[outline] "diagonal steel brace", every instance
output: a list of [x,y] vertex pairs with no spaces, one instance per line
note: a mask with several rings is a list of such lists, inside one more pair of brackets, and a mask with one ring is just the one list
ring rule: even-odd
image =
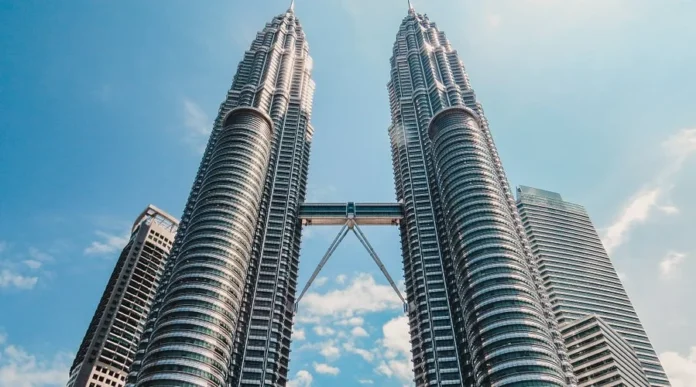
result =
[[366,249],[390,284],[393,289],[404,305],[404,312],[408,312],[408,305],[395,283],[362,231],[357,225],[353,219],[348,219],[331,244],[297,299],[295,303],[291,308],[293,313],[297,311],[299,303],[310,287],[313,282],[349,231],[353,231],[357,238]]

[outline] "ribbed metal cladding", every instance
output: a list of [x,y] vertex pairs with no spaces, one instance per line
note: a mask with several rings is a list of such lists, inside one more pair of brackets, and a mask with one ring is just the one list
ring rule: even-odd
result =
[[551,334],[545,320],[542,306],[524,257],[512,217],[483,132],[479,127],[477,114],[466,107],[453,107],[439,112],[430,123],[429,132],[432,141],[444,212],[452,242],[452,254],[464,315],[464,326],[471,351],[474,373],[478,386],[518,385],[524,381],[535,381],[537,386],[566,386],[566,381]]
[[397,199],[404,202],[405,220],[400,224],[406,289],[409,302],[412,306],[409,316],[415,382],[417,386],[478,385],[472,367],[471,354],[480,352],[479,348],[468,341],[463,310],[450,242],[451,238],[443,206],[428,127],[432,117],[444,109],[456,106],[468,107],[478,115],[481,135],[481,151],[489,154],[492,165],[489,171],[498,180],[501,204],[508,215],[521,258],[531,278],[531,285],[542,309],[535,311],[553,345],[552,350],[560,361],[566,383],[572,386],[575,380],[560,332],[538,272],[536,260],[530,249],[513,197],[482,108],[476,97],[463,64],[445,36],[429,18],[410,8],[398,31],[391,61],[391,79],[388,84],[392,121],[389,129]]
[[[222,103],[186,205],[172,253],[144,333],[139,350],[128,377],[128,387],[133,386],[146,371],[141,372],[144,357],[149,356],[151,337],[174,279],[174,268],[183,257],[186,237],[194,225],[194,214],[203,199],[204,179],[213,167],[212,158],[218,139],[225,133],[224,124],[228,113],[233,109],[244,106],[254,107],[268,115],[273,127],[268,166],[261,185],[247,193],[261,196],[257,212],[253,215],[255,222],[248,259],[248,268],[244,273],[242,297],[239,305],[220,304],[223,315],[231,314],[237,323],[223,333],[232,346],[223,386],[259,386],[263,385],[286,386],[293,315],[288,307],[294,304],[299,258],[301,225],[296,216],[298,205],[304,200],[311,142],[314,130],[310,124],[314,87],[311,77],[312,61],[304,32],[292,8],[273,18],[256,36],[240,62],[231,87]],[[223,358],[227,359],[228,344],[223,341]],[[207,233],[214,235],[215,229],[200,230],[201,237]],[[218,343],[210,342],[214,351],[221,350]],[[206,385],[215,386],[219,374]],[[165,381],[157,385],[172,385]]]
[[232,351],[232,340],[236,327],[245,284],[259,208],[270,155],[273,123],[266,114],[256,109],[243,107],[232,110],[223,122],[223,128],[212,148],[207,172],[203,178],[197,203],[191,214],[187,231],[183,238],[177,262],[173,267],[167,290],[140,371],[138,386],[220,386],[226,383]]

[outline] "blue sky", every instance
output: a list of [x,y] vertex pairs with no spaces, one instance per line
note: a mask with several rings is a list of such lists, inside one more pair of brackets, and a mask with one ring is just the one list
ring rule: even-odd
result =
[[[0,387],[61,386],[134,217],[150,202],[179,217],[213,119],[244,51],[263,24],[288,7],[286,1],[86,1],[59,2],[0,0],[0,312]],[[459,51],[485,109],[511,182],[560,192],[566,199],[586,206],[601,233],[627,289],[675,387],[696,387],[696,248],[693,193],[696,188],[696,23],[696,1],[686,0],[414,0],[415,7],[436,21]],[[309,38],[316,86],[313,123],[316,129],[310,170],[309,199],[317,201],[391,201],[394,197],[388,136],[389,112],[386,88],[391,48],[398,26],[406,11],[406,0],[299,0],[296,9]],[[408,342],[399,302],[356,239],[349,236],[326,267],[321,280],[300,307],[291,368],[295,386],[352,386],[361,382],[384,386],[408,385]],[[396,228],[365,230],[393,276],[402,277]],[[304,238],[300,283],[309,276],[337,229],[312,229]]]

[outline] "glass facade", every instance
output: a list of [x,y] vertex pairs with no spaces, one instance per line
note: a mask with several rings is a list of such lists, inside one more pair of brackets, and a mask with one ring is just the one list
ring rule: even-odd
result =
[[477,100],[462,63],[443,32],[425,16],[411,9],[399,28],[391,60],[391,79],[388,84],[392,118],[390,133],[397,199],[404,205],[404,218],[400,224],[406,289],[408,298],[414,371],[416,386],[503,386],[507,385],[564,386],[574,383],[574,379],[561,336],[539,279],[535,260],[528,245],[515,204],[480,104]]
[[292,8],[276,17],[259,32],[240,63],[231,88],[222,104],[185,209],[168,266],[133,367],[129,375],[129,386],[286,386],[298,266],[301,226],[297,211],[304,200],[310,148],[313,132],[310,121],[314,84],[311,78],[312,62],[303,30]]
[[633,347],[652,386],[670,386],[669,382],[655,352],[585,209],[579,205],[563,201],[560,194],[524,186],[517,189],[517,205],[534,253],[538,258],[541,275],[553,306],[553,311],[560,324],[564,325],[593,314],[599,316]]

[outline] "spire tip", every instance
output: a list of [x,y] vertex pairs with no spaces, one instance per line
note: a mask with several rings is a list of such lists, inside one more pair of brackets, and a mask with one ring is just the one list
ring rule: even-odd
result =
[[291,12],[294,12],[295,6],[295,0],[291,0],[290,6],[288,10]]

